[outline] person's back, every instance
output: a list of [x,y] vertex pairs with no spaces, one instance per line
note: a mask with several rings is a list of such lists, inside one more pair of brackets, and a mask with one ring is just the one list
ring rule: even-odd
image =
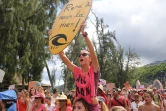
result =
[[111,101],[112,106],[120,106],[124,107],[125,106],[124,101],[125,103],[125,100],[123,96],[119,96],[118,98],[113,97]]

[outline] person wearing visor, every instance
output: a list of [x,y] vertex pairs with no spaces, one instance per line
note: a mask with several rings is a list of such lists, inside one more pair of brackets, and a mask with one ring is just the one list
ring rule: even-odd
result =
[[44,101],[45,97],[44,96],[41,92],[37,92],[35,96],[33,96],[35,100],[34,104],[31,111],[47,111],[46,106],[45,108]]

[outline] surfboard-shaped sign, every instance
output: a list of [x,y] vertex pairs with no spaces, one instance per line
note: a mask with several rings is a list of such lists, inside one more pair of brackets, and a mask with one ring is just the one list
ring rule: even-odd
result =
[[92,0],[70,0],[63,8],[58,16],[54,22],[52,28],[52,33],[49,37],[49,49],[52,54],[57,54],[66,48],[69,44],[74,38],[75,36],[78,32],[80,28],[81,23],[86,20],[87,17],[89,13],[92,6]]

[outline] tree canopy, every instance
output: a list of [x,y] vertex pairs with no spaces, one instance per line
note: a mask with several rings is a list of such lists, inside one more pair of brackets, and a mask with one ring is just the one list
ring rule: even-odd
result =
[[40,81],[42,76],[41,75],[42,71],[45,66],[45,61],[50,58],[50,54],[48,48],[48,42],[47,29],[49,29],[53,22],[56,16],[58,6],[59,6],[63,3],[64,3],[68,0],[40,0],[42,1],[36,0],[11,0],[7,1],[5,0],[1,0],[0,7],[0,42],[1,51],[0,56],[0,68],[4,70],[6,72],[5,79],[6,80],[11,83],[15,83],[16,82],[16,78],[21,77],[22,77],[22,83],[27,82],[30,80],[36,80]]

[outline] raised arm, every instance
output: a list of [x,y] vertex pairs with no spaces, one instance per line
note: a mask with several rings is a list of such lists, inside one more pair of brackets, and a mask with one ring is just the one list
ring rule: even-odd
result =
[[[59,55],[62,60],[67,66],[69,69],[70,70],[74,73],[74,69],[75,65],[68,59],[64,52],[65,51],[61,51],[59,54]],[[52,33],[52,30],[50,29],[48,32],[49,37]]]
[[70,71],[71,70],[74,74],[74,69],[75,65],[70,61],[64,53],[63,51],[59,53],[59,55],[64,63],[66,64]]
[[99,68],[98,60],[93,46],[92,43],[89,38],[87,32],[84,31],[85,26],[86,26],[85,22],[84,21],[81,25],[80,32],[81,30],[83,37],[84,35],[84,38],[89,50],[91,59],[92,61],[92,66],[94,67],[94,71],[97,72]]

